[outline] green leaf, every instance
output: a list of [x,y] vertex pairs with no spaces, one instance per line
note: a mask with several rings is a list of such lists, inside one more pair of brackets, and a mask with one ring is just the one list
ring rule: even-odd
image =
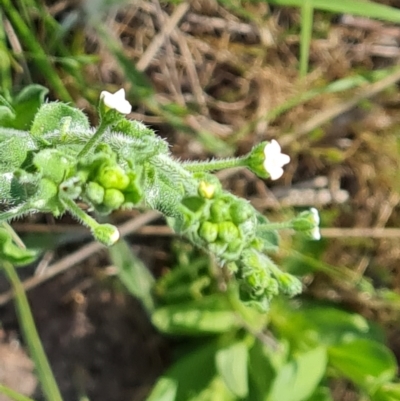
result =
[[38,84],[31,84],[33,85],[26,86],[21,92],[20,91],[10,103],[2,96],[0,96],[0,126],[13,128],[23,130],[27,130],[30,126],[38,109],[43,103],[48,92],[48,89]]
[[47,88],[37,84],[33,84],[24,88],[15,98],[13,104],[16,116],[12,126],[13,128],[25,130],[29,129],[34,119],[35,115],[40,107],[44,102],[46,96],[49,92]]
[[30,137],[23,132],[20,136],[21,131],[15,131],[12,129],[10,129],[9,134],[9,138],[5,139],[1,141],[0,152],[0,171],[5,172],[12,172],[21,167],[22,164],[26,158],[28,151],[32,150],[34,146],[33,142]]
[[300,355],[282,367],[278,372],[272,386],[271,392],[267,401],[301,401],[307,399],[315,390],[325,373],[327,361],[327,353],[325,347],[319,347]]
[[[216,375],[214,363],[215,354],[217,350],[217,342],[212,342],[197,348],[191,352],[187,353],[171,366],[163,376],[158,381],[146,401],[191,401],[207,387]],[[163,398],[156,398],[160,396]]]
[[176,395],[178,386],[178,382],[172,378],[163,376],[159,378],[149,397],[145,401],[173,401],[176,399]]
[[398,401],[400,398],[400,383],[386,383],[377,390],[371,397],[373,401]]
[[333,401],[333,400],[330,389],[329,388],[320,386],[320,388],[319,386],[311,397],[306,400],[308,401]]
[[265,401],[267,395],[269,394],[272,383],[276,375],[276,370],[274,366],[275,365],[271,360],[269,353],[273,352],[275,357],[279,352],[272,351],[268,348],[262,342],[257,340],[254,345],[249,351],[249,394],[246,400],[251,401]]
[[358,314],[347,312],[333,307],[325,306],[323,307],[312,307],[304,308],[301,314],[302,319],[308,326],[313,328],[318,334],[319,340],[324,344],[330,345],[337,344],[359,338],[370,338],[372,337],[370,325],[368,323],[365,318]]
[[[80,131],[84,132],[90,129],[88,119],[84,113],[77,109],[60,102],[51,102],[43,105],[38,111],[32,124],[31,131],[32,136],[39,138],[46,134],[63,130],[68,131]],[[67,124],[69,128],[65,128]]]
[[0,126],[3,127],[10,127],[12,126],[12,122],[15,118],[15,111],[11,104],[4,96],[0,95]]
[[141,301],[146,310],[150,313],[154,310],[154,302],[151,293],[153,285],[155,281],[153,276],[141,260],[137,258],[131,250],[126,241],[119,241],[109,249],[110,256],[113,263],[118,269],[118,277],[130,293]]
[[38,257],[38,253],[35,251],[22,248],[18,246],[14,243],[10,232],[5,228],[0,228],[0,259],[3,261],[7,261],[15,265],[22,266],[31,263]]
[[248,346],[243,342],[238,342],[227,347],[219,349],[216,354],[216,365],[218,373],[220,374],[229,390],[238,397],[245,397],[248,393],[248,373],[247,368]]
[[216,294],[183,304],[166,306],[156,309],[152,317],[153,324],[161,331],[168,334],[191,335],[196,335],[228,332],[239,327],[239,320],[226,298],[221,294]]
[[43,177],[45,177],[49,179],[55,183],[59,184],[68,177],[68,173],[73,169],[74,159],[65,155],[57,149],[44,149],[34,155],[33,163]]
[[375,341],[364,339],[359,339],[329,348],[329,356],[330,364],[355,383],[368,391],[374,391],[380,385],[393,379],[397,370],[397,366],[395,358],[391,351],[385,346]]

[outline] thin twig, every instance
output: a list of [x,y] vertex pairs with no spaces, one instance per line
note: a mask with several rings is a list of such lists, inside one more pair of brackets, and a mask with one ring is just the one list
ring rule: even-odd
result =
[[140,59],[136,65],[136,68],[140,71],[145,71],[150,64],[152,59],[157,53],[162,46],[167,36],[169,36],[183,17],[189,8],[189,4],[186,2],[180,4],[168,20],[159,34],[155,36],[153,40],[147,48]]

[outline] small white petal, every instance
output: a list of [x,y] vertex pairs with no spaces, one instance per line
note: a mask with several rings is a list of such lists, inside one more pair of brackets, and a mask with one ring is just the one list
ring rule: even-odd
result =
[[269,171],[270,177],[272,180],[276,180],[280,178],[283,174],[284,170],[280,167],[275,166],[274,168],[270,167]]
[[131,104],[125,99],[125,90],[122,88],[113,94],[106,91],[101,91],[100,98],[108,108],[116,110],[122,114],[128,114],[131,112],[132,108]]
[[311,232],[311,237],[315,240],[319,240],[321,239],[321,235],[320,232],[319,227],[315,227]]
[[279,144],[276,140],[273,140],[267,144],[264,149],[265,160],[264,163],[264,167],[266,171],[270,176],[271,180],[275,180],[281,177],[283,173],[282,167],[290,162],[290,156],[281,153],[281,148]]
[[320,222],[320,219],[318,211],[316,208],[311,208],[310,210],[312,214],[313,218],[314,221],[316,226],[319,226]]
[[110,242],[114,244],[115,243],[119,240],[120,236],[120,234],[117,228],[111,235],[110,238]]

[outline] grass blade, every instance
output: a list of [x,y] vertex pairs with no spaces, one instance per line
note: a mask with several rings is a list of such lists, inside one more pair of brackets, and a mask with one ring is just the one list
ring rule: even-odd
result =
[[16,401],[34,401],[34,400],[19,393],[8,387],[4,385],[0,384],[0,392],[10,398],[11,400]]
[[306,76],[308,70],[308,66],[310,47],[312,35],[313,23],[313,17],[314,9],[312,5],[312,0],[304,0],[301,9],[301,25],[300,48],[300,77]]
[[45,353],[37,331],[26,294],[21,283],[14,267],[10,262],[3,262],[2,266],[9,280],[14,292],[15,302],[16,309],[20,326],[29,349],[32,358],[35,364],[36,371],[42,387],[43,392],[47,401],[63,401]]
[[41,46],[33,36],[31,31],[16,9],[9,0],[0,0],[0,4],[13,26],[19,37],[29,51],[34,55],[33,60],[39,69],[46,72],[46,78],[57,94],[60,99],[67,102],[71,102],[72,98],[64,86],[62,81],[56,72],[53,66],[50,62],[47,55]]
[[[400,10],[392,7],[370,1],[364,0],[309,0],[313,8],[334,13],[345,13],[376,19],[378,19],[390,22],[400,22]],[[267,2],[276,5],[301,7],[305,0],[267,0]]]

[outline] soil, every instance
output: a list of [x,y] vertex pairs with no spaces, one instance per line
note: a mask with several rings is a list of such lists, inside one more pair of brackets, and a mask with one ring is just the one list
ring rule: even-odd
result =
[[[85,395],[92,400],[143,400],[154,382],[166,366],[169,358],[168,343],[162,336],[155,331],[140,303],[124,292],[120,285],[112,278],[100,281],[93,278],[94,267],[81,266],[71,269],[66,273],[29,292],[29,299],[41,339],[65,401],[77,400],[80,396]],[[33,395],[38,400],[42,399],[33,374],[33,365],[25,353],[18,327],[13,305],[9,304],[0,309],[3,332],[3,341],[0,345],[0,360],[5,361],[0,370],[0,381],[26,395]],[[0,395],[0,401],[9,399]],[[93,264],[94,260],[87,262]]]

